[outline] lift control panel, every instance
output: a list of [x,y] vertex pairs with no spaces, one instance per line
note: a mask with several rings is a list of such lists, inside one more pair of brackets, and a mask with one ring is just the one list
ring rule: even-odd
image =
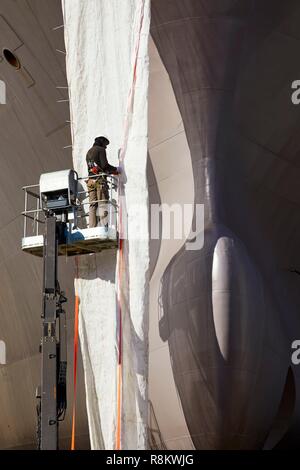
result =
[[76,207],[76,204],[78,192],[78,174],[73,170],[64,170],[55,172],[42,174],[40,178],[40,185],[39,183],[41,205],[42,209],[46,209],[56,211],[65,211],[66,208]]

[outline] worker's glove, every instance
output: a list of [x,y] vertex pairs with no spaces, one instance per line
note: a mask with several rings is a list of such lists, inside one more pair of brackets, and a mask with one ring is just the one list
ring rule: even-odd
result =
[[114,172],[115,173],[111,173],[116,176],[118,175],[121,175],[123,173],[123,169],[122,166],[118,166]]

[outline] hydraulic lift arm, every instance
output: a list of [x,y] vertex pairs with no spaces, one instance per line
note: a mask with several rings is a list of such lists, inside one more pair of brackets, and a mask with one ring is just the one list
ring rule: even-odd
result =
[[[79,191],[78,184],[78,174],[73,169],[41,174],[39,185],[25,187],[25,212],[24,236],[22,240],[22,250],[43,257],[44,269],[43,278],[42,337],[40,346],[41,358],[41,383],[37,390],[38,440],[38,449],[45,450],[58,450],[59,435],[59,422],[64,419],[67,405],[66,381],[67,364],[66,317],[63,305],[67,300],[59,285],[58,278],[58,255],[72,256],[82,254],[101,252],[103,249],[118,248],[117,222],[113,223],[113,214],[117,215],[117,208],[115,203],[111,202],[109,215],[110,227],[102,227],[81,229],[77,228],[78,211],[83,210],[81,218],[86,217],[83,200],[88,199],[88,190],[83,198],[84,191]],[[27,218],[33,220],[35,235],[27,237]],[[28,196],[33,197],[37,206],[37,210],[28,209]],[[103,175],[107,178],[111,178],[110,185],[111,189],[117,189],[115,179],[107,175]],[[42,235],[38,228],[41,223],[45,229]],[[39,187],[39,194],[35,193],[32,188]],[[45,214],[41,221],[41,213]]]
[[67,348],[66,341],[66,316],[62,306],[67,300],[60,288],[57,277],[58,244],[64,242],[66,224],[58,220],[56,214],[49,210],[46,214],[45,226],[44,249],[44,269],[43,292],[42,333],[41,349],[42,361],[42,382],[37,395],[39,400],[38,409],[38,435],[39,449],[44,450],[54,450],[58,449],[58,429],[59,421],[64,419],[67,404],[66,393]]

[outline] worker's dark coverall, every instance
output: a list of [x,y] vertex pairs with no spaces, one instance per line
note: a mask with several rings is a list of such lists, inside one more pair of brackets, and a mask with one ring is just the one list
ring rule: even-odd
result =
[[[107,203],[109,199],[109,188],[105,177],[100,177],[98,178],[89,178],[87,183],[88,189],[90,206],[89,213],[89,227],[92,228],[97,226],[97,218],[96,216],[97,208],[99,208],[100,227],[107,225],[107,217],[108,213],[107,208]],[[99,173],[116,174],[118,169],[108,163],[105,148],[95,143],[93,147],[88,152],[86,158],[90,176],[96,176],[91,170],[93,168],[97,168]]]

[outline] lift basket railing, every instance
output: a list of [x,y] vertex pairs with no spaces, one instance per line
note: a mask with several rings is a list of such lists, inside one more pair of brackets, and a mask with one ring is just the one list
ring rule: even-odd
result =
[[[107,219],[108,227],[117,230],[118,210],[117,196],[118,180],[115,176],[109,175],[103,173],[99,175],[82,177],[78,179],[79,186],[77,194],[76,204],[69,207],[68,222],[70,231],[74,230],[74,208],[77,212],[76,217],[78,222],[78,227],[82,229],[89,228],[89,209],[90,205],[89,198],[89,191],[86,184],[88,179],[94,179],[96,183],[102,184],[106,184],[109,194],[109,200],[96,200],[92,202],[99,205],[97,207],[103,207],[108,212]],[[40,184],[23,186],[24,196],[24,211],[21,213],[24,217],[23,238],[44,235],[44,215],[45,211],[43,202],[40,193]]]

